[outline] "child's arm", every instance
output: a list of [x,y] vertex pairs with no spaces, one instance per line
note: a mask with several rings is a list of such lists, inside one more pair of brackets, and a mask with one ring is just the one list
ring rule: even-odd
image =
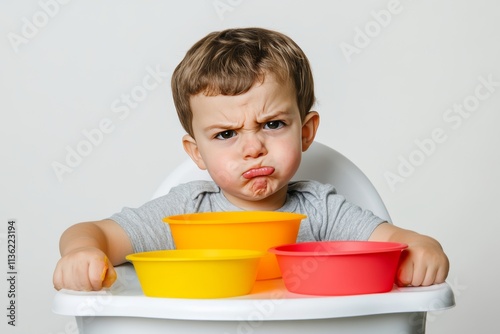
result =
[[408,248],[403,251],[397,272],[396,283],[401,286],[426,286],[444,282],[448,274],[449,266],[449,261],[439,242],[428,236],[422,235],[412,231],[400,228],[388,223],[383,223],[376,228],[368,240],[375,241],[386,241],[399,242],[408,244]]
[[116,278],[116,273],[113,267],[114,266],[125,262],[125,256],[133,252],[130,241],[124,230],[113,220],[101,220],[103,221],[81,223],[72,226],[63,233],[60,240],[60,248],[61,258],[57,264],[54,273],[53,279],[54,287],[58,290],[63,288],[74,290],[99,290],[103,287],[108,287],[112,285]]

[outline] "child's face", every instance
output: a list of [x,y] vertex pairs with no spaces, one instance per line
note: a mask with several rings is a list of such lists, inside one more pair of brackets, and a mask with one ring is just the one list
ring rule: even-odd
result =
[[229,201],[242,209],[265,210],[273,210],[282,206],[286,198],[287,184],[299,167],[302,151],[307,149],[314,139],[320,116],[315,112],[310,112],[302,124],[292,84],[285,85],[279,84],[272,75],[267,75],[263,83],[258,82],[246,93],[235,96],[206,96],[202,93],[194,96],[190,100],[193,117],[192,125],[195,139],[187,134],[182,141],[186,150],[200,168],[206,169]]

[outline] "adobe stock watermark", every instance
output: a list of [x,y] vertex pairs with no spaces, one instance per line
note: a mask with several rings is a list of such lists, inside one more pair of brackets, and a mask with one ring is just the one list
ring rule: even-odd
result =
[[7,38],[9,41],[12,48],[16,54],[19,53],[19,49],[21,45],[25,45],[35,38],[44,27],[55,17],[60,13],[62,6],[67,4],[72,0],[40,0],[38,3],[39,9],[31,15],[31,18],[23,17],[21,19],[22,24],[19,33],[11,32],[7,33]]
[[[446,301],[436,298],[431,301],[429,305],[431,309],[434,309],[438,311],[431,311],[427,313],[426,322],[432,322],[434,321],[447,310],[446,306]],[[467,285],[460,284],[457,277],[455,277],[452,282],[449,278],[447,281],[448,285],[450,286],[453,292],[455,299],[456,300],[460,299],[464,291],[468,289]]]
[[231,12],[240,5],[244,1],[242,0],[214,0],[212,3],[213,6],[215,11],[220,19],[220,20],[224,20],[226,13],[227,12]]
[[[109,290],[111,291],[100,291],[85,298],[76,308],[76,312],[75,316],[79,316],[82,317],[82,324],[87,325],[93,321],[97,315],[101,312],[113,301],[114,295],[117,295],[125,291],[130,290],[130,285],[136,281],[136,275],[134,271],[121,271],[116,280]],[[56,332],[51,332],[48,334],[78,334],[79,330],[77,324],[73,321],[69,321],[65,324],[63,329]]]
[[352,41],[352,43],[342,42],[339,46],[347,62],[351,64],[353,55],[358,55],[369,46],[373,39],[378,37],[386,27],[390,25],[394,17],[403,11],[403,7],[399,0],[390,0],[387,4],[387,9],[373,10],[370,13],[371,18],[361,29],[358,25],[354,29],[354,35]]
[[[425,317],[425,323],[431,323],[435,321],[450,308],[446,305],[448,305],[448,297],[442,296],[444,297],[437,297],[429,301],[426,308],[435,311],[430,311],[426,312]],[[456,276],[452,282],[449,278],[446,282],[452,290],[456,301],[460,298],[462,294],[468,287],[459,283]],[[420,312],[410,314],[407,322],[411,325],[421,324],[422,320]],[[417,329],[416,333],[425,333],[426,327]]]
[[137,109],[141,103],[148,97],[150,93],[164,83],[168,76],[168,72],[163,71],[159,64],[155,68],[147,66],[145,70],[146,72],[140,84],[135,86],[127,93],[123,93],[117,98],[111,102],[110,109],[113,117],[105,117],[101,119],[95,127],[88,129],[86,128],[81,131],[81,139],[75,145],[65,145],[65,158],[60,161],[55,160],[50,164],[59,182],[63,181],[65,175],[73,173],[75,169],[81,165],[87,157],[91,155],[93,151],[103,143],[107,135],[111,134],[116,129],[116,120],[123,121],[129,117],[133,109]]
[[[277,306],[283,302],[284,292],[280,290],[274,290],[270,292],[270,298],[268,299],[255,300],[253,304],[254,310],[250,312],[245,318],[239,320],[234,334],[250,334],[255,332],[255,330],[262,326],[267,319],[275,312]],[[232,333],[225,332],[222,334],[230,334]]]
[[[385,171],[383,175],[391,191],[394,192],[398,184],[403,183],[416,172],[416,170],[420,167],[437,151],[438,147],[447,141],[449,137],[449,131],[444,127],[435,127],[426,138],[420,139],[418,138],[414,140],[413,150],[405,156],[398,154],[398,165],[391,171]],[[500,81],[495,81],[492,73],[485,77],[480,75],[477,79],[479,83],[476,86],[473,93],[464,97],[460,103],[455,103],[443,112],[442,118],[446,125],[452,130],[457,130],[462,126],[463,122],[471,117],[480,107],[482,102],[491,97],[497,90],[500,85]]]

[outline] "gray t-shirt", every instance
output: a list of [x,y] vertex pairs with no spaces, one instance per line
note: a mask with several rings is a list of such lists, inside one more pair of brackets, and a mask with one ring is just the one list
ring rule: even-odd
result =
[[[162,221],[167,216],[187,213],[233,211],[242,211],[227,200],[218,186],[213,181],[193,181],[173,187],[168,194],[148,202],[139,208],[126,208],[110,217],[122,227],[130,238],[135,252],[139,252],[175,248],[168,224]],[[300,226],[297,242],[312,241],[343,240],[367,240],[375,228],[385,220],[374,215],[371,211],[365,210],[349,202],[342,196],[337,194],[333,186],[313,181],[299,181],[289,183],[286,203],[276,211],[301,213],[307,215]]]

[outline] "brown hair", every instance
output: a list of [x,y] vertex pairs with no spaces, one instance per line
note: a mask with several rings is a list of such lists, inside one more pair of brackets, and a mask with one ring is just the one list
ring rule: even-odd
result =
[[263,81],[266,73],[273,74],[278,82],[285,84],[291,81],[295,90],[298,105],[302,121],[314,103],[314,84],[311,70],[307,57],[295,42],[283,34],[273,31],[260,28],[242,28],[240,29],[229,29],[218,32],[212,32],[192,46],[188,51],[173,73],[171,82],[174,103],[181,123],[186,132],[193,137],[192,122],[192,112],[190,106],[190,97],[202,92],[207,96],[224,95],[238,95],[247,92],[257,80]]

